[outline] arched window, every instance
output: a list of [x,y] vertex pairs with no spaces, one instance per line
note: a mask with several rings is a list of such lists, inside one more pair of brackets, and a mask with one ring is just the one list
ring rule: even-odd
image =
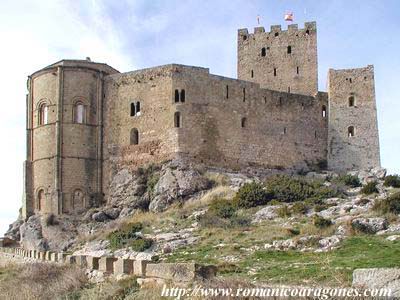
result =
[[44,125],[48,124],[48,105],[45,103],[44,103],[40,105],[39,110],[39,125]]
[[184,103],[185,101],[185,91],[183,88],[180,93],[180,102]]
[[354,126],[349,126],[348,129],[348,137],[354,137],[355,135],[355,130]]
[[181,126],[181,116],[180,112],[175,112],[174,117],[174,125],[176,128],[180,128]]
[[288,46],[287,49],[287,53],[290,54],[292,53],[292,49],[291,46]]
[[355,97],[354,96],[350,96],[348,99],[349,107],[354,107],[355,105]]
[[130,106],[130,116],[135,116],[136,114],[136,106],[134,102],[132,102]]
[[322,108],[322,117],[325,118],[327,114],[327,110],[325,105],[323,105]]
[[141,109],[141,105],[139,101],[136,103],[136,115],[139,116],[140,114]]
[[263,47],[261,50],[261,56],[264,57],[266,56],[266,48]]
[[178,103],[179,101],[179,90],[176,89],[175,92],[175,103]]
[[74,105],[74,113],[73,111],[74,117],[74,123],[82,124],[85,123],[85,119],[86,111],[85,106],[80,102],[79,102]]
[[134,129],[131,129],[130,134],[130,145],[138,145],[139,143],[139,133],[137,129],[136,128],[132,128]]
[[244,116],[241,120],[241,127],[244,128],[246,127],[247,120]]
[[36,206],[37,210],[41,211],[44,207],[45,197],[45,193],[43,189],[40,189],[38,192],[37,200],[37,204]]

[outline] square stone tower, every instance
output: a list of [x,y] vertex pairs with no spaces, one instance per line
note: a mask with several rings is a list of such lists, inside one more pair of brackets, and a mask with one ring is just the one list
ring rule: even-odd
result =
[[374,78],[374,70],[372,65],[368,65],[367,67],[363,68],[339,70],[330,69],[328,75],[329,115],[328,146],[328,169],[342,172],[350,170],[365,169],[380,166],[379,136],[378,133]]
[[297,24],[288,25],[288,30],[282,30],[280,25],[271,26],[271,31],[266,33],[264,27],[256,27],[253,34],[249,34],[247,29],[238,29],[238,79],[259,83],[262,88],[285,92],[314,96],[318,90],[317,59],[317,35],[316,22],[306,22],[304,29],[298,29]]

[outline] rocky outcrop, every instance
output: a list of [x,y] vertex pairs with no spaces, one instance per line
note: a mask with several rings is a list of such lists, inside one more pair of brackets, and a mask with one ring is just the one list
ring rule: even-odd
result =
[[49,249],[46,239],[43,238],[42,228],[40,216],[36,215],[30,217],[25,223],[21,225],[20,229],[21,239],[21,244],[23,248],[28,249],[33,249],[41,251],[45,251]]
[[383,230],[387,229],[388,225],[388,221],[384,218],[377,217],[375,218],[357,218],[353,220],[352,220],[351,224],[353,228],[354,229],[364,233],[374,234],[382,230]]
[[400,268],[376,268],[374,269],[358,269],[354,270],[353,275],[353,280],[352,284],[354,288],[359,288],[378,289],[383,288],[391,290],[391,296],[386,299],[398,299],[400,296]]

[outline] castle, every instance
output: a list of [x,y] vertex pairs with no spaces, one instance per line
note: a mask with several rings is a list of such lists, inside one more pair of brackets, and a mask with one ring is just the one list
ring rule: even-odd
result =
[[238,30],[238,80],[210,74],[209,69],[173,64],[125,73],[121,73],[106,64],[82,60],[62,60],[33,73],[28,79],[27,112],[27,156],[24,165],[24,181],[23,214],[25,218],[37,212],[60,214],[83,211],[107,195],[110,178],[123,166],[134,168],[150,163],[157,163],[179,157],[192,162],[235,169],[250,167],[303,169],[324,168],[340,172],[356,169],[366,169],[380,165],[380,161],[373,67],[341,70],[329,69],[327,92],[318,92],[317,51],[317,30],[315,22],[309,22],[300,30],[297,25],[289,25],[287,31],[273,25],[268,33],[263,27],[257,27],[252,34],[246,29]]

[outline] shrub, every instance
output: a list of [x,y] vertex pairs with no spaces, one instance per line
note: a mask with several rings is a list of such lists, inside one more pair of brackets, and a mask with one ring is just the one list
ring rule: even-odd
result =
[[230,223],[227,219],[223,219],[219,217],[212,213],[208,212],[204,214],[200,216],[199,215],[198,221],[200,226],[204,228],[214,228],[218,227],[223,228],[227,227]]
[[377,201],[374,206],[373,209],[382,213],[389,213],[400,214],[400,192],[397,192],[386,198],[381,200]]
[[309,182],[305,180],[297,178],[293,178],[286,175],[276,175],[269,178],[266,183],[267,191],[273,198],[283,202],[290,202],[303,201],[307,199],[312,199],[312,201],[317,201],[320,199],[330,198],[338,195],[337,191],[329,187],[324,186],[321,182]]
[[308,209],[307,205],[302,202],[295,202],[291,208],[291,211],[295,214],[300,214],[298,215],[306,214],[308,210]]
[[286,231],[288,235],[293,236],[298,235],[300,234],[300,230],[297,228],[285,228],[285,232]]
[[222,198],[214,198],[210,204],[209,209],[209,211],[219,217],[224,218],[230,218],[234,215],[236,211],[236,207],[232,201]]
[[376,181],[372,181],[363,186],[362,190],[361,188],[361,193],[366,194],[364,195],[369,195],[374,193],[378,193],[379,192],[377,188],[377,183]]
[[261,183],[251,182],[253,183],[247,183],[242,186],[234,197],[234,201],[237,207],[244,208],[248,208],[266,204],[272,199],[271,195],[266,191]]
[[355,188],[356,187],[360,187],[361,185],[361,183],[358,177],[353,175],[347,174],[348,175],[343,175],[336,178],[334,181],[344,184],[347,186]]
[[321,229],[324,228],[328,227],[332,225],[332,221],[328,219],[326,219],[318,215],[315,215],[313,218],[313,222],[314,226]]
[[235,216],[231,217],[230,222],[231,226],[244,227],[250,226],[251,222],[251,221],[248,217],[244,216],[233,215]]
[[384,186],[389,187],[399,188],[400,186],[400,176],[398,175],[388,175],[387,177],[386,175],[384,182]]
[[288,206],[286,205],[284,205],[280,207],[276,210],[277,215],[282,218],[290,217],[291,216],[291,212]]
[[[123,226],[119,229],[113,232],[108,235],[108,239],[110,243],[110,247],[113,249],[117,249],[125,247],[130,247],[135,248],[132,250],[138,251],[142,251],[152,246],[152,241],[145,239],[138,234],[143,228],[143,223],[130,223]],[[138,248],[140,250],[134,250]]]

